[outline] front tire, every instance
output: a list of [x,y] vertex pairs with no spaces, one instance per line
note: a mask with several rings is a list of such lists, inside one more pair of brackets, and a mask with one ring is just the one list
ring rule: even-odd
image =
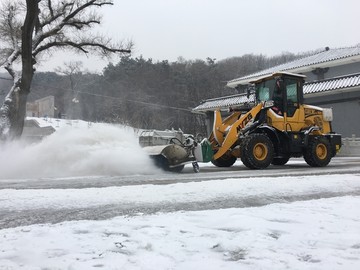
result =
[[268,136],[264,134],[259,134],[255,133],[251,134],[244,138],[241,144],[241,160],[245,166],[251,169],[262,169],[266,168],[270,165],[273,160],[274,151],[274,147],[272,142]]
[[308,145],[305,150],[304,153],[304,159],[308,165],[312,166],[313,167],[323,167],[328,165],[332,157],[332,152],[330,143],[327,138],[321,137],[310,138]]
[[230,167],[235,163],[237,159],[236,157],[229,154],[226,154],[215,160],[211,160],[212,164],[218,167]]

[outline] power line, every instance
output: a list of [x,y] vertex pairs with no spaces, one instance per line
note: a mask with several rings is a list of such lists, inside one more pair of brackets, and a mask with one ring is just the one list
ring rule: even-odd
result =
[[[142,101],[127,99],[111,96],[98,94],[81,91],[73,91],[81,94],[84,94],[94,96],[107,98],[114,99],[136,103],[154,107],[166,108],[171,109],[183,111],[187,112],[191,112],[191,109],[188,109],[171,106],[153,103],[146,102]],[[74,90],[68,89],[57,87],[51,86],[47,86],[39,84],[34,83],[31,85],[37,86],[44,87],[61,90],[66,91],[72,91]],[[2,77],[0,75],[0,79],[12,81],[14,79]],[[31,91],[33,92],[37,92],[36,89],[35,91]]]
[[0,76],[0,79],[4,80],[13,81],[13,79],[11,78],[4,77]]
[[80,91],[76,91],[77,93],[90,95],[94,96],[107,98],[116,99],[123,101],[127,101],[135,103],[156,107],[167,108],[184,111],[188,112],[192,111],[191,110],[183,108],[176,107],[165,105],[158,104],[141,101],[126,99],[121,98],[117,97],[109,96],[105,95],[97,94],[86,92]]
[[[165,108],[183,111],[187,112],[191,112],[191,109],[188,109],[171,106],[153,103],[135,100],[127,99],[111,96],[93,93],[82,91],[74,91],[70,89],[60,88],[62,87],[47,86],[35,83],[34,86],[38,86],[51,88],[65,91],[74,92],[82,94],[94,96],[98,97],[102,97],[111,99],[115,99],[123,101],[127,101],[131,102],[145,105],[155,107]],[[36,92],[36,91],[37,90],[33,91]]]

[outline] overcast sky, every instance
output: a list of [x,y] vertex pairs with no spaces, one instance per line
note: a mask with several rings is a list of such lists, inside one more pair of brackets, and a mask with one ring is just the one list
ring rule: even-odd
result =
[[[249,53],[272,55],[276,55],[286,51],[295,53],[307,51],[329,46],[330,48],[352,46],[360,43],[360,15],[360,0],[189,0],[114,0],[114,6],[101,9],[103,16],[102,32],[114,38],[114,40],[130,39],[136,44],[132,55],[159,60],[176,61],[179,56],[189,59],[205,59],[209,57],[219,60],[234,56],[239,56]],[[37,70],[52,70],[57,66],[62,66],[64,61],[77,60],[82,60],[85,68],[91,71],[101,71],[108,63],[93,57],[76,57],[69,54],[58,54],[44,63]],[[117,63],[118,59],[114,58],[113,62]]]

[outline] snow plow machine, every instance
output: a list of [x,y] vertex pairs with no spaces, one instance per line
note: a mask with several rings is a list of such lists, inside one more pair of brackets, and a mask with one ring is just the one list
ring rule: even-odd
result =
[[166,171],[175,172],[181,172],[186,164],[192,163],[194,172],[199,172],[199,166],[197,162],[208,162],[212,160],[213,152],[210,143],[206,138],[201,141],[196,141],[193,135],[185,134],[180,130],[166,130],[162,131],[158,130],[145,130],[140,133],[139,140],[140,145],[153,160],[156,166],[161,168]]
[[247,92],[248,99],[252,94],[255,106],[248,110],[233,110],[229,116],[223,120],[219,111],[215,111],[213,130],[209,138],[214,154],[212,163],[219,167],[231,167],[239,157],[245,166],[251,169],[266,169],[270,164],[277,165],[285,165],[291,157],[303,157],[308,165],[315,167],[325,167],[341,148],[341,135],[334,132],[331,125],[333,118],[332,108],[322,108],[315,106],[303,104],[303,89],[304,75],[282,72],[278,72],[249,83],[255,84],[255,93]]

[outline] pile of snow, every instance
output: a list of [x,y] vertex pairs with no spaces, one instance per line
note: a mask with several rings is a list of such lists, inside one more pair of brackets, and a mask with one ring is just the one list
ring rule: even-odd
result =
[[118,205],[118,209],[128,205],[140,209],[147,205],[149,209],[153,204],[164,211],[178,204],[194,205],[205,202],[207,208],[227,206],[226,202],[232,202],[239,207],[257,206],[277,202],[287,202],[293,200],[307,200],[313,198],[350,194],[360,194],[360,175],[343,174],[342,175],[282,177],[270,178],[266,177],[246,179],[230,179],[160,185],[144,184],[145,185],[115,186],[100,188],[62,189],[0,189],[0,195],[1,201],[0,210],[14,211],[21,211],[35,209],[74,209],[90,207],[104,208],[109,205]]
[[72,176],[101,175],[119,175],[145,173],[153,173],[155,169],[152,164],[150,159],[139,146],[138,141],[132,129],[124,127],[118,127],[106,124],[95,124],[89,125],[85,121],[78,122],[78,126],[70,126],[66,125],[66,120],[62,120],[64,125],[55,132],[41,141],[30,145],[23,142],[13,142],[0,146],[0,179],[9,178],[59,177]]

